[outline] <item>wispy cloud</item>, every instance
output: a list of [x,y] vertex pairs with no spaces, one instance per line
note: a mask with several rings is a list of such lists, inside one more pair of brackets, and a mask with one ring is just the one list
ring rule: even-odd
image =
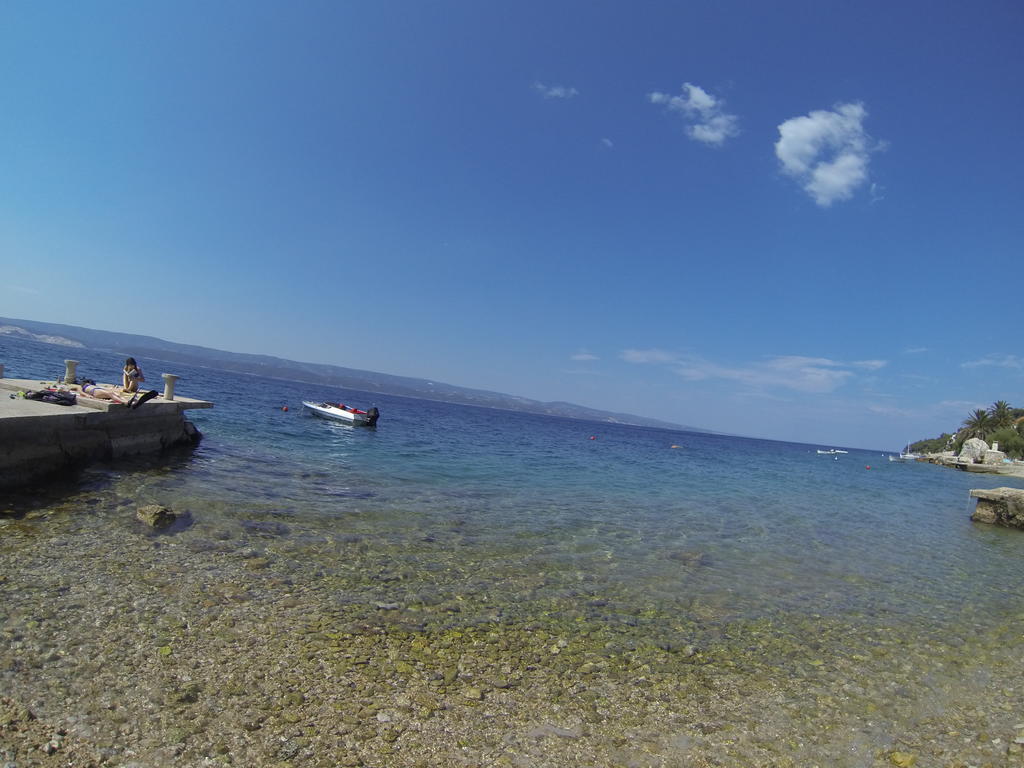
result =
[[583,350],[570,356],[570,359],[574,361],[595,361],[600,359],[599,357],[584,350]]
[[870,403],[865,407],[869,412],[893,418],[913,418],[919,414],[914,410],[881,403]]
[[1024,369],[1024,358],[1009,354],[992,354],[978,360],[961,363],[961,367],[966,368],[972,368],[988,366],[1012,369]]
[[693,139],[709,145],[720,146],[729,138],[739,134],[738,117],[723,110],[724,101],[710,94],[700,87],[687,82],[682,85],[682,95],[671,95],[659,92],[652,92],[648,94],[649,101],[654,104],[664,105],[671,111],[681,114],[687,123],[686,133]]
[[[828,359],[797,356],[780,356],[744,367],[728,368],[717,366],[704,366],[697,370],[703,378],[714,377],[732,380],[758,388],[782,388],[811,393],[832,392],[844,383],[854,373],[842,364]],[[693,375],[693,370],[680,370],[681,375],[688,378]]]
[[775,146],[775,151],[785,173],[794,178],[819,206],[828,207],[834,202],[851,198],[855,190],[867,181],[870,152],[880,147],[874,144],[862,125],[868,113],[861,103],[840,104],[833,110],[815,110],[804,116],[790,118],[778,126],[780,137]]
[[42,295],[42,291],[35,288],[17,285],[10,285],[9,288],[14,292],[26,294],[34,296],[38,295]]
[[602,138],[601,141],[602,144],[609,149],[614,147],[614,144],[612,140],[608,138]]
[[657,349],[628,349],[620,356],[627,362],[642,364],[652,363],[668,366],[673,372],[689,381],[716,380],[733,381],[755,390],[784,389],[807,393],[828,393],[836,390],[856,375],[857,371],[876,371],[885,366],[887,361],[871,360],[846,362],[803,356],[779,356],[739,366],[727,366],[692,356],[688,357]]
[[545,98],[550,99],[568,99],[579,95],[577,88],[560,85],[546,85],[539,82],[535,82],[532,87]]
[[929,351],[929,348],[925,347],[912,347],[904,350],[904,354],[920,354]]
[[986,406],[973,401],[959,400],[946,400],[938,403],[938,408],[956,410],[962,412],[968,412],[977,408],[984,408]]
[[879,370],[887,365],[887,361],[879,360],[865,360],[863,361],[856,361],[850,364],[854,367],[866,370]]
[[867,411],[892,418],[901,418],[922,420],[932,423],[946,424],[941,428],[947,431],[955,431],[963,416],[978,408],[985,408],[984,404],[963,400],[947,400],[936,402],[919,402],[910,407],[893,405],[888,403],[880,402],[869,403],[865,407]]
[[657,349],[626,349],[621,354],[621,358],[628,362],[641,364],[652,363],[669,363],[677,360],[678,356],[673,353]]

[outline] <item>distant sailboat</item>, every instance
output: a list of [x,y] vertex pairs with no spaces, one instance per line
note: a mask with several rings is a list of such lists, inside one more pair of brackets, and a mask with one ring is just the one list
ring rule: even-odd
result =
[[910,443],[908,443],[904,451],[897,456],[889,455],[888,459],[892,462],[905,462],[917,460],[921,456],[910,451]]

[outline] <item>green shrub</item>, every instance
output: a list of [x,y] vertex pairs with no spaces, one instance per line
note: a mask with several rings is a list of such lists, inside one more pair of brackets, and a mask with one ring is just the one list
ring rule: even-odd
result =
[[1004,452],[1009,456],[1013,458],[1024,458],[1024,438],[1017,429],[1010,427],[1004,427],[992,433],[989,437],[989,443],[997,442],[999,446],[999,450]]

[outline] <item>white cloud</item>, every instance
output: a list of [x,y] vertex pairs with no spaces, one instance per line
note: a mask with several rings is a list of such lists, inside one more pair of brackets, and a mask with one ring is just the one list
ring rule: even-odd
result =
[[962,363],[960,367],[967,368],[971,368],[987,366],[1000,367],[1012,369],[1020,369],[1024,368],[1024,358],[1008,354],[1003,355],[999,354],[991,354],[981,359]]
[[807,393],[826,393],[833,392],[853,378],[858,370],[875,371],[887,365],[886,361],[878,360],[857,361],[848,363],[829,359],[800,356],[778,356],[762,361],[736,366],[726,366],[696,357],[684,357],[658,349],[639,350],[630,348],[622,353],[622,360],[635,363],[655,363],[668,366],[674,373],[690,381],[715,380],[732,381],[754,390],[783,389]]
[[608,148],[613,148],[614,144],[611,139],[607,138],[602,138],[601,143]]
[[588,352],[584,351],[581,351],[573,355],[569,358],[574,361],[595,361],[600,359],[599,357]]
[[775,151],[785,173],[795,178],[819,206],[828,207],[834,202],[851,198],[856,189],[867,181],[869,156],[875,147],[862,125],[868,113],[861,103],[840,104],[833,111],[815,110],[806,115],[789,119],[778,126],[780,137],[775,146]]
[[532,87],[537,91],[545,98],[553,98],[566,99],[576,97],[579,93],[576,88],[559,85],[546,85],[537,81]]
[[700,87],[687,82],[682,85],[683,95],[673,96],[659,92],[648,93],[650,103],[664,105],[670,110],[682,114],[687,123],[687,134],[693,139],[706,144],[720,146],[728,139],[739,134],[737,116],[727,113],[723,109],[724,102],[708,93]]

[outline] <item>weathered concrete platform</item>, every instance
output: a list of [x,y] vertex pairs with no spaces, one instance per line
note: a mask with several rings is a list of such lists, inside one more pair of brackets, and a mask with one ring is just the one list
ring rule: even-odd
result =
[[1024,530],[1024,489],[1001,487],[992,489],[974,489],[970,491],[970,496],[977,499],[975,510],[970,519],[980,522]]
[[[196,443],[200,437],[197,429],[183,417],[186,410],[213,407],[213,403],[174,395],[169,400],[159,395],[133,410],[122,404],[80,396],[76,405],[64,406],[9,396],[14,393],[58,386],[54,381],[8,379],[0,378],[0,488],[8,488],[28,483],[71,466],[131,455],[155,453],[173,446]],[[102,388],[118,391],[117,386],[100,384]],[[71,386],[69,390],[79,393],[77,387]]]

